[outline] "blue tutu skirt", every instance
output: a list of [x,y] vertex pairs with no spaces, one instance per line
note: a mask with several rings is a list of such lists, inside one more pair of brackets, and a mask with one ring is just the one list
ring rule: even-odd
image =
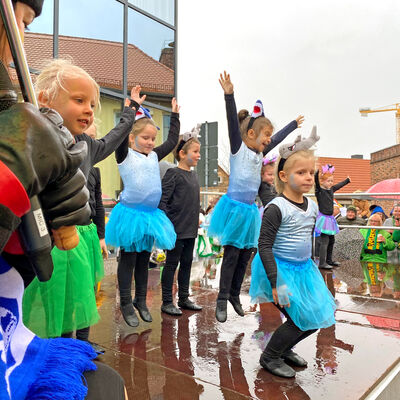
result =
[[[285,308],[291,318],[297,327],[304,331],[314,329],[325,328],[335,324],[334,312],[336,308],[334,299],[327,287],[318,269],[312,260],[310,259],[302,263],[293,263],[275,257],[277,265],[277,288],[279,303],[282,305],[290,303],[290,307]],[[253,260],[252,267],[250,294],[252,302],[256,303],[269,302],[273,302],[272,290],[259,254],[257,254]]]
[[208,231],[208,237],[218,238],[222,246],[230,245],[240,249],[247,248],[254,248],[258,246],[258,241],[261,225],[260,213],[255,203],[251,205],[247,204],[231,199],[225,194],[217,203],[212,213],[210,224]]
[[329,216],[321,213],[320,211],[319,213],[316,220],[315,228],[315,232],[318,236],[322,233],[328,235],[334,235],[338,233],[339,231],[338,225],[336,220],[334,216],[333,215]]
[[152,251],[153,245],[160,249],[169,250],[175,247],[176,235],[173,225],[164,212],[160,209],[141,206],[136,208],[126,206],[118,202],[112,211],[107,224],[105,236],[106,243],[115,247],[120,247],[126,251],[133,252]]

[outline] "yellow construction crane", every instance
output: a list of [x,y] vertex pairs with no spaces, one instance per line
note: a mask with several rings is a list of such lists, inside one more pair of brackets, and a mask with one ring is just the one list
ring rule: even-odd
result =
[[372,109],[370,108],[360,108],[359,110],[361,114],[361,116],[367,117],[369,113],[373,113],[390,111],[394,111],[396,112],[395,117],[396,115],[396,143],[400,145],[400,103],[396,103],[390,105]]

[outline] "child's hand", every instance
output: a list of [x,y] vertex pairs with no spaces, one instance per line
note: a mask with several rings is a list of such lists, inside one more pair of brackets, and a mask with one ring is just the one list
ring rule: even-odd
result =
[[297,123],[297,126],[299,129],[304,121],[304,116],[302,115],[300,115],[295,119]]
[[351,181],[351,179],[348,175],[347,178],[349,181],[350,183]]
[[141,86],[139,85],[137,85],[131,89],[130,99],[126,99],[125,102],[125,106],[128,107],[130,106],[130,102],[131,98],[133,100],[140,105],[145,101],[146,97],[146,95],[140,96]]
[[100,246],[102,253],[103,258],[107,260],[108,258],[108,251],[107,246],[105,240],[106,239],[100,239]]
[[233,85],[230,79],[230,74],[229,74],[225,71],[224,70],[224,75],[220,74],[220,77],[219,82],[224,91],[225,94],[232,94],[233,92]]
[[180,109],[180,107],[177,103],[176,98],[174,97],[171,102],[172,108],[172,112],[177,113],[179,113]]

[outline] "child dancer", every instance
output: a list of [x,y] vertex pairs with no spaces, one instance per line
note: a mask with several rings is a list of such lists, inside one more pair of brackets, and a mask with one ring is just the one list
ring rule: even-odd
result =
[[264,208],[271,200],[277,196],[277,193],[274,184],[274,174],[275,164],[278,156],[275,154],[271,155],[267,155],[263,158],[261,172],[261,184],[259,188],[258,195],[262,203]]
[[[120,306],[122,314],[127,324],[134,327],[139,325],[139,321],[135,313],[134,307],[138,310],[142,319],[147,322],[151,322],[152,318],[146,304],[149,259],[154,244],[161,249],[171,249],[175,246],[176,235],[172,224],[163,211],[158,208],[161,197],[161,182],[158,162],[174,149],[178,141],[180,125],[179,118],[179,106],[173,97],[170,131],[166,142],[154,149],[157,128],[152,120],[148,110],[141,108],[137,114],[137,120],[130,135],[116,151],[116,158],[124,187],[120,197],[120,202],[114,207],[106,227],[106,243],[121,248],[117,272],[120,296]],[[135,275],[135,298],[132,303],[131,290],[133,270]]]
[[199,312],[202,308],[189,300],[189,287],[194,245],[198,232],[200,204],[200,189],[196,173],[190,169],[196,166],[200,157],[200,143],[197,138],[201,126],[197,126],[190,132],[184,134],[174,152],[175,157],[178,162],[178,167],[168,169],[162,181],[162,195],[159,208],[165,212],[173,224],[177,235],[175,246],[172,250],[167,251],[166,263],[163,269],[161,280],[162,286],[162,302],[161,311],[168,314],[176,316],[182,315],[182,311],[174,305],[172,291],[175,272],[179,262],[178,284],[179,288],[179,296],[178,307]]
[[314,182],[315,158],[308,149],[319,139],[314,131],[309,139],[293,144],[281,146],[276,182],[279,195],[267,205],[263,217],[259,241],[259,252],[253,260],[250,293],[253,302],[273,302],[286,317],[287,321],[275,331],[260,358],[260,364],[271,373],[286,378],[295,377],[295,372],[286,362],[302,367],[307,366],[307,362],[291,350],[293,346],[320,328],[327,327],[335,323],[334,315],[335,305],[334,299],[327,288],[317,268],[311,259],[312,235],[318,208],[315,202],[302,196],[312,188]]
[[[77,339],[88,340],[90,326],[97,322],[99,318],[96,305],[94,289],[96,281],[103,276],[103,267],[95,225],[89,219],[85,225],[77,227],[80,240],[79,244],[74,250],[62,251],[55,248],[52,251],[54,270],[52,277],[48,282],[41,283],[36,279],[28,286],[24,296],[25,323],[36,333],[42,337],[72,336],[72,332],[77,330]],[[102,139],[94,140],[84,133],[93,122],[95,111],[99,103],[99,86],[86,71],[66,60],[59,59],[51,62],[39,75],[35,84],[40,106],[46,108],[44,112],[58,125],[68,129],[77,141],[87,142],[88,154],[80,167],[87,179],[91,167],[111,154],[129,134],[134,123],[136,111],[146,96],[140,97],[140,86],[133,88],[131,94],[134,108],[129,108],[130,100],[126,98],[125,105],[119,124]]]
[[208,233],[210,237],[216,237],[224,247],[224,256],[221,268],[220,286],[216,309],[216,317],[219,322],[225,322],[227,318],[227,300],[229,300],[238,314],[244,317],[244,312],[240,303],[240,290],[252,249],[256,247],[261,223],[258,210],[255,204],[256,196],[260,186],[261,178],[262,155],[267,153],[285,138],[288,134],[301,125],[304,119],[300,116],[271,138],[273,127],[271,123],[264,115],[261,101],[257,101],[251,118],[247,110],[243,110],[237,115],[235,102],[233,94],[233,85],[230,79],[230,75],[224,72],[224,76],[220,75],[219,81],[224,91],[226,105],[231,152],[230,159],[230,176],[227,194],[221,197],[213,212]]
[[349,183],[351,182],[349,177],[343,181],[335,185],[333,185],[334,180],[333,175],[335,169],[333,165],[327,164],[322,167],[321,184],[319,180],[319,169],[315,173],[315,194],[318,203],[319,211],[315,227],[315,234],[320,235],[319,258],[319,268],[326,269],[332,269],[332,266],[339,266],[339,263],[333,262],[332,257],[334,242],[334,235],[339,232],[339,229],[335,218],[333,215],[334,192],[338,190]]

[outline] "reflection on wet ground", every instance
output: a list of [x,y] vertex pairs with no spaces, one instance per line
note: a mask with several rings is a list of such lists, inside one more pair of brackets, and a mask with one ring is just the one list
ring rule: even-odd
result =
[[[160,313],[161,297],[160,272],[158,268],[150,270],[149,282],[148,305],[153,317],[152,324],[142,322],[138,328],[131,328],[125,324],[119,310],[119,299],[116,293],[116,275],[107,276],[102,284],[99,300],[99,308],[102,319],[91,331],[91,339],[108,349],[101,360],[117,369],[124,378],[130,399],[223,399],[227,400],[246,399],[360,399],[391,365],[399,361],[400,347],[400,302],[390,296],[375,297],[363,292],[348,289],[361,287],[366,277],[364,269],[356,262],[353,267],[345,265],[323,275],[332,292],[335,286],[340,292],[335,294],[339,309],[336,314],[337,325],[321,330],[297,345],[296,350],[310,363],[307,369],[298,369],[296,378],[287,380],[275,377],[261,368],[258,362],[260,354],[273,332],[282,322],[283,317],[276,308],[268,304],[257,306],[251,305],[249,296],[245,293],[249,283],[249,278],[245,281],[242,302],[247,314],[241,318],[228,305],[228,321],[222,325],[215,320],[215,306],[219,276],[219,265],[207,262],[194,263],[192,271],[192,294],[196,302],[203,306],[203,311],[198,313],[183,311],[183,316],[176,318]],[[385,280],[385,289],[391,286],[386,283],[396,272],[381,269],[386,274],[381,280]]]

